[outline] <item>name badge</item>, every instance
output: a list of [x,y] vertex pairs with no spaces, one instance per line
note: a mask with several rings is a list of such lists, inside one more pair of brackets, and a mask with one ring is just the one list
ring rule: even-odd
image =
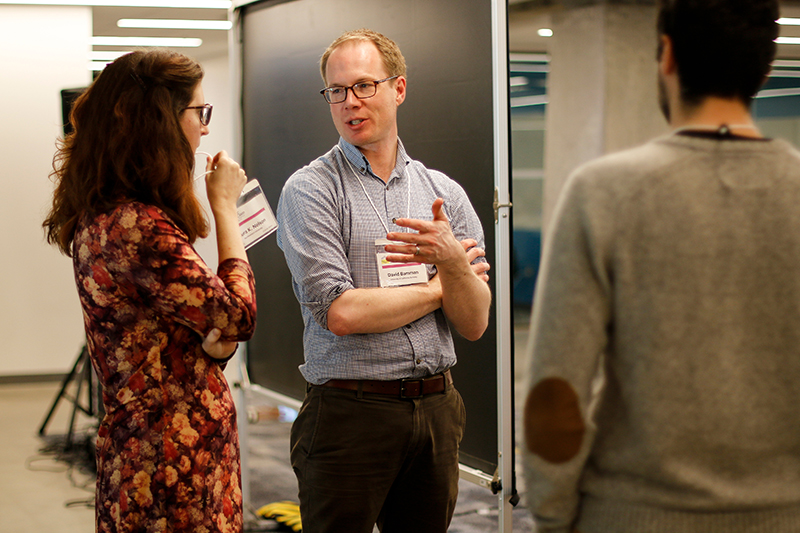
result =
[[428,282],[428,275],[426,265],[422,263],[412,263],[392,262],[385,259],[390,254],[385,251],[384,247],[389,244],[399,244],[385,239],[379,239],[375,241],[378,272],[380,285],[382,288],[403,286]]
[[237,202],[237,210],[240,232],[246,250],[265,238],[277,229],[278,225],[277,221],[257,180],[253,179],[247,182]]

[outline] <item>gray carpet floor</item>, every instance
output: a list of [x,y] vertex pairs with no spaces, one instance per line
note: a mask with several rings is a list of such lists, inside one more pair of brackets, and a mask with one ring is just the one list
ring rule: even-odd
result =
[[[254,512],[266,504],[287,500],[297,502],[297,484],[289,462],[289,439],[290,423],[270,420],[248,425],[249,434],[246,439],[249,455],[244,460],[247,470],[247,477],[243,480],[249,484],[248,505],[252,512],[246,531],[280,531],[278,524],[271,520],[257,519]],[[454,533],[495,533],[499,531],[498,518],[498,499],[490,490],[462,479],[459,484],[459,498],[449,532]],[[534,532],[533,519],[525,508],[524,501],[512,511],[513,532]],[[518,487],[522,481],[518,478]]]

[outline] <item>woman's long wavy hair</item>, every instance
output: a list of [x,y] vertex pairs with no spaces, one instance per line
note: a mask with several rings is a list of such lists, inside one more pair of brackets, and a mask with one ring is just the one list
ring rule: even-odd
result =
[[126,54],[107,66],[94,82],[75,102],[70,115],[73,132],[58,144],[51,175],[55,185],[52,209],[43,223],[48,243],[57,245],[61,252],[69,256],[77,225],[84,215],[94,216],[111,210],[122,203],[138,201],[161,208],[187,235],[191,242],[208,234],[208,224],[193,189],[194,154],[180,124],[180,115],[190,103],[204,73],[197,62],[179,53],[158,50]]

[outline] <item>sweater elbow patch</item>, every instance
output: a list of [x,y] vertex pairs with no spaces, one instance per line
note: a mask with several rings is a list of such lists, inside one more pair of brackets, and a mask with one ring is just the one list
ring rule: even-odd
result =
[[529,451],[548,462],[558,464],[567,462],[576,456],[580,450],[585,432],[585,426],[580,410],[578,397],[572,386],[561,378],[548,378],[539,382],[531,389],[526,400],[524,412],[524,423],[526,443]]

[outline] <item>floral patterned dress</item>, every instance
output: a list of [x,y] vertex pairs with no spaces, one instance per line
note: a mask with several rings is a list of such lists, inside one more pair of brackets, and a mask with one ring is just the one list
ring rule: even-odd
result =
[[256,312],[253,272],[247,262],[233,258],[220,263],[216,276],[196,253],[184,234],[160,208],[133,202],[78,224],[73,245],[74,269],[82,307],[90,357],[102,385],[106,414],[98,431],[97,456],[96,524],[98,532],[161,532],[224,533],[241,531],[243,524],[239,450],[235,408],[221,365],[202,351],[201,341],[214,327],[221,328],[225,340],[247,340],[254,332]]

